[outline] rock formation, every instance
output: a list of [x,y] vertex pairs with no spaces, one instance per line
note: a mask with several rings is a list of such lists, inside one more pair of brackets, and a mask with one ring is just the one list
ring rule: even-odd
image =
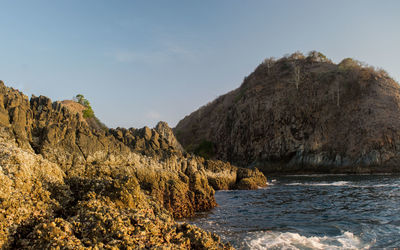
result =
[[345,173],[398,172],[400,168],[400,86],[382,70],[376,70],[351,59],[345,59],[339,64],[333,63],[320,53],[312,52],[307,58],[299,53],[278,60],[268,59],[260,65],[245,79],[240,87],[220,97],[189,115],[179,122],[174,131],[179,141],[187,150],[200,153],[213,159],[218,159],[245,167],[256,166],[265,173]]
[[218,237],[193,226],[176,223],[173,219],[192,216],[197,212],[209,210],[216,205],[213,187],[220,189],[234,188],[251,189],[265,185],[266,179],[260,172],[253,170],[241,169],[224,162],[208,160],[184,152],[166,123],[160,123],[153,129],[146,128],[140,129],[107,129],[93,121],[82,117],[83,108],[72,102],[53,102],[48,98],[43,96],[28,98],[19,91],[7,87],[0,81],[0,248],[30,248],[34,249],[58,247],[72,249],[86,247],[111,248],[143,247],[192,248],[229,248]]
[[52,248],[75,249],[80,249],[92,247],[109,249],[114,248],[154,248],[185,249],[214,248],[229,249],[229,245],[222,244],[218,236],[189,225],[176,223],[168,212],[157,202],[143,192],[137,178],[129,172],[131,167],[123,166],[112,169],[112,173],[100,173],[93,176],[80,176],[68,177],[59,166],[28,150],[21,149],[12,141],[12,137],[4,138],[5,132],[3,127],[0,145],[0,248],[27,249],[48,249]]

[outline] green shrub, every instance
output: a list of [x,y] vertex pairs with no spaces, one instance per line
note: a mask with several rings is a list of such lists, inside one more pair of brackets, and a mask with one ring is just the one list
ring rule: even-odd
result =
[[94,116],[94,112],[91,107],[88,108],[83,111],[83,117],[86,118],[93,118]]
[[200,156],[206,159],[210,159],[211,158],[215,155],[214,148],[214,143],[210,141],[204,140],[197,146],[197,147],[194,151],[195,154]]
[[91,118],[95,117],[94,114],[94,112],[91,106],[89,101],[86,99],[85,98],[82,94],[78,94],[72,99],[75,101],[79,103],[85,107],[87,108],[83,111],[83,117],[86,118]]

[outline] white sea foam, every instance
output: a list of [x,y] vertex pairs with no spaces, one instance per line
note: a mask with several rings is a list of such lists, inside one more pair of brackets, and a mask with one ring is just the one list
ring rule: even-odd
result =
[[295,186],[349,186],[350,183],[346,181],[336,181],[338,182],[325,183],[327,182],[315,183],[292,183],[286,185]]
[[249,236],[246,240],[247,246],[251,249],[326,249],[330,250],[343,249],[369,249],[370,245],[362,243],[360,239],[351,232],[345,232],[341,235],[332,237],[325,236],[321,237],[313,236],[309,237],[303,236],[297,233],[284,232],[286,233],[269,231],[267,232],[258,232],[253,235]]
[[335,182],[331,182],[311,183],[301,183],[295,182],[297,183],[290,183],[285,185],[292,186],[344,186],[360,188],[373,187],[377,188],[382,187],[400,187],[400,184],[385,184],[367,185],[359,185],[351,184],[351,182],[343,181],[339,181]]
[[373,187],[400,187],[400,185],[398,184],[378,184],[376,185],[371,186]]
[[334,176],[351,176],[348,174],[296,174],[292,175],[288,175],[288,176],[295,177],[325,177],[329,176],[327,177]]
[[346,181],[336,181],[338,182],[326,183],[317,183],[311,185],[318,186],[349,186],[350,183]]

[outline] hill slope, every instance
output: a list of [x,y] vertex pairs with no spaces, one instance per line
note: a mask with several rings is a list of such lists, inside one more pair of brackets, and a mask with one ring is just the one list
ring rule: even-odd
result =
[[376,70],[351,59],[345,59],[339,64],[334,64],[319,52],[312,52],[307,58],[298,53],[278,60],[267,59],[254,72],[247,77],[239,88],[220,97],[181,120],[174,130],[177,137],[184,147],[191,151],[204,152],[209,156],[243,166],[255,165],[265,172],[326,172],[330,173],[349,172],[388,172],[400,170],[400,86],[382,70]]

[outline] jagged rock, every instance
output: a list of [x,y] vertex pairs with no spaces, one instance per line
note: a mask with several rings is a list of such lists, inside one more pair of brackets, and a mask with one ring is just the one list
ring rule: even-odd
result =
[[[10,247],[14,248],[43,249],[57,247],[74,249],[88,247],[108,248],[112,247],[123,248],[131,247],[148,248],[160,247],[179,248],[230,248],[221,242],[218,236],[207,233],[195,227],[176,224],[167,212],[156,203],[150,201],[142,192],[139,184],[134,176],[115,177],[99,175],[97,179],[71,178],[66,178],[60,167],[29,151],[23,150],[9,143],[0,142],[1,153],[0,158],[1,163],[0,180],[0,212],[0,247],[5,248]],[[59,190],[65,190],[62,195]]]
[[174,134],[172,129],[170,128],[166,122],[160,122],[156,125],[155,129],[161,137],[165,138],[167,142],[167,143],[165,144],[170,145],[177,150],[183,151],[183,148],[177,140]]
[[65,248],[72,249],[93,247],[102,248],[144,248],[199,249],[227,249],[231,247],[222,243],[218,236],[205,232],[197,227],[177,224],[169,213],[162,207],[162,203],[152,201],[153,197],[144,194],[134,172],[129,166],[121,166],[108,172],[106,167],[99,166],[98,173],[91,176],[91,171],[86,175],[71,177],[65,175],[61,167],[28,150],[19,148],[13,140],[13,135],[8,129],[3,127],[0,132],[0,248],[31,249]]
[[267,61],[258,66],[254,72],[247,77],[239,88],[221,96],[209,104],[194,112],[180,121],[174,130],[180,143],[189,151],[206,153],[212,158],[230,162],[239,166],[260,168],[265,173],[315,173],[319,172],[330,173],[399,172],[400,166],[400,86],[385,73],[362,65],[350,59],[345,59],[341,64],[335,64],[317,53],[308,57],[301,56],[297,54],[287,58],[283,58],[277,61]]
[[[195,227],[178,224],[172,219],[193,216],[195,212],[208,210],[215,206],[214,190],[209,183],[211,170],[205,168],[205,160],[182,151],[170,128],[165,123],[161,123],[154,129],[99,129],[83,118],[81,112],[83,108],[67,102],[53,102],[48,98],[43,96],[28,98],[19,91],[6,87],[0,83],[0,248],[28,248],[32,249],[51,248],[137,248],[195,248],[210,249],[231,248],[221,242],[218,236],[207,233]],[[232,174],[236,175],[237,168],[231,167]]]
[[[161,142],[168,145],[168,140],[159,135],[154,129],[145,128],[138,130],[130,130],[122,129],[117,131],[111,130],[111,133],[92,129],[82,118],[80,114],[74,112],[59,102],[52,103],[50,99],[44,96],[32,97],[30,101],[20,92],[1,85],[0,96],[3,94],[9,116],[10,126],[18,143],[22,147],[40,154],[45,158],[59,165],[69,177],[95,175],[98,170],[91,174],[93,164],[98,167],[129,165],[136,171],[140,169],[148,169],[145,174],[151,175],[151,171],[157,171],[160,178],[149,180],[155,186],[160,185],[157,192],[152,191],[168,208],[177,217],[193,216],[196,211],[201,211],[211,208],[210,204],[215,204],[212,189],[206,182],[203,186],[192,186],[188,183],[182,182],[179,178],[179,174],[185,166],[183,161],[170,163],[175,165],[175,172],[170,173],[168,164],[160,164],[158,160],[152,160],[134,153],[139,152],[148,156],[165,155],[169,154],[167,150],[160,148]],[[168,179],[175,179],[178,186],[185,186],[185,188],[180,188],[180,192],[163,191],[167,188],[174,189],[171,185],[166,185]],[[196,198],[209,199],[209,205],[202,201],[204,208],[199,207],[196,203]],[[174,151],[173,146],[168,146],[169,150]],[[204,198],[203,193],[210,194]],[[184,210],[181,204],[186,204]],[[159,183],[161,177],[164,181]],[[137,146],[142,142],[142,147]],[[164,127],[164,133],[168,130]],[[158,193],[163,193],[162,197]],[[180,195],[178,199],[175,195]]]

